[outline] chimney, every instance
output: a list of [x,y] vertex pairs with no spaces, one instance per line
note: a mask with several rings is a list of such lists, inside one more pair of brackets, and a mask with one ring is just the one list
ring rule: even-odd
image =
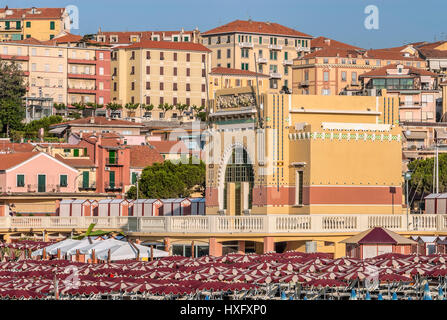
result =
[[329,39],[324,39],[324,42],[329,46],[330,46],[331,40]]
[[91,117],[89,121],[91,123],[89,124],[94,124],[95,122],[95,121],[94,117]]

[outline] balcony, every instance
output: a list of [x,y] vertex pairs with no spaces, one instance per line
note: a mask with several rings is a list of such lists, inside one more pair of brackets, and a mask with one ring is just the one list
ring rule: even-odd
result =
[[119,164],[119,161],[118,157],[114,157],[116,158],[106,158],[106,166],[122,166],[122,164]]
[[293,61],[291,60],[284,60],[283,63],[283,65],[289,65],[289,66],[293,65]]
[[270,72],[270,78],[277,79],[281,79],[282,77],[283,76],[279,73],[275,72]]
[[114,183],[106,182],[104,185],[104,189],[107,191],[121,191],[123,188],[123,183]]
[[283,47],[280,45],[273,44],[269,44],[268,48],[271,50],[282,50]]
[[96,88],[92,87],[93,88],[75,88],[71,87],[67,89],[68,94],[69,93],[86,94],[96,94]]
[[301,46],[294,48],[297,50],[295,51],[302,52],[310,52],[310,48],[306,47],[302,47]]
[[81,180],[78,185],[78,189],[81,190],[96,190],[96,182],[91,182],[88,184],[84,184]]
[[239,45],[240,48],[252,48],[254,47],[253,43],[249,42],[240,42]]
[[0,60],[8,60],[25,61],[29,61],[29,56],[23,56],[7,55],[0,55]]
[[70,59],[69,57],[68,62],[70,64],[80,64],[95,65],[97,63],[96,60],[97,59]]
[[300,82],[299,81],[299,86],[304,87],[310,86],[309,85],[309,80],[304,80]]
[[257,63],[260,64],[266,64],[267,62],[267,58],[264,58],[261,57],[257,58]]
[[67,77],[70,79],[95,79],[97,78],[96,75],[92,74],[88,74],[74,73],[68,73]]

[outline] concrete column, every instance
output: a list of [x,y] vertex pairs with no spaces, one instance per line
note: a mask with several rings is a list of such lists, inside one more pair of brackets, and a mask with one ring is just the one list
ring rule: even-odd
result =
[[245,254],[245,241],[238,241],[238,253],[241,254]]
[[217,242],[216,238],[210,238],[209,241],[209,255],[212,256],[219,257],[217,256],[222,256],[222,244],[218,242]]
[[227,183],[227,215],[235,215],[236,208],[234,198],[235,200],[235,196],[236,184],[233,182],[229,183]]
[[249,208],[249,183],[247,182],[241,182],[241,212],[243,215],[244,210],[248,210]]
[[165,237],[164,240],[164,248],[165,246],[164,250],[167,252],[171,251],[170,250],[170,239],[169,237]]
[[12,235],[8,234],[5,234],[3,237],[4,241],[7,243],[11,243],[12,241],[11,237],[10,236]]
[[273,237],[264,237],[264,249],[263,251],[264,253],[271,252],[275,250],[274,239]]
[[340,258],[346,256],[346,244],[337,242],[335,242],[334,245],[334,259]]

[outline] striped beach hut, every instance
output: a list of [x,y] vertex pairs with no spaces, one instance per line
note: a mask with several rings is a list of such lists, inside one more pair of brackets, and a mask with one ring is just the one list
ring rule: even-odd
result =
[[185,198],[172,198],[170,199],[162,199],[163,205],[163,215],[166,216],[179,216],[190,215],[191,213],[191,202],[189,199]]
[[158,199],[140,199],[134,201],[133,210],[133,216],[141,217],[148,216],[159,216],[161,212],[160,212],[163,205],[162,201]]
[[376,227],[365,231],[340,242],[346,244],[346,256],[352,258],[363,259],[370,258],[387,253],[393,253],[410,254],[417,243],[416,241],[404,237],[394,232],[380,227]]
[[191,215],[204,215],[206,214],[205,207],[205,198],[191,198],[189,199],[191,202]]

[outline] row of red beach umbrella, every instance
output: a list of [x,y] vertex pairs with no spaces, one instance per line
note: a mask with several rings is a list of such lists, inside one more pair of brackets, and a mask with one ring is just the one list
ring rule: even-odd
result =
[[246,291],[252,289],[264,290],[269,283],[295,284],[299,283],[304,287],[347,287],[351,281],[358,279],[362,281],[370,277],[375,277],[382,282],[413,282],[416,277],[428,277],[435,278],[447,276],[447,255],[435,255],[425,256],[388,254],[369,259],[361,260],[347,258],[333,259],[324,254],[309,254],[297,252],[287,252],[282,254],[274,253],[262,254],[231,254],[220,257],[211,257],[189,258],[178,256],[168,257],[149,262],[137,261],[125,261],[101,264],[91,264],[61,260],[26,260],[0,263],[0,297],[15,299],[37,299],[53,297],[56,283],[59,295],[92,295],[116,293],[160,295],[187,295],[205,291],[222,292]]

